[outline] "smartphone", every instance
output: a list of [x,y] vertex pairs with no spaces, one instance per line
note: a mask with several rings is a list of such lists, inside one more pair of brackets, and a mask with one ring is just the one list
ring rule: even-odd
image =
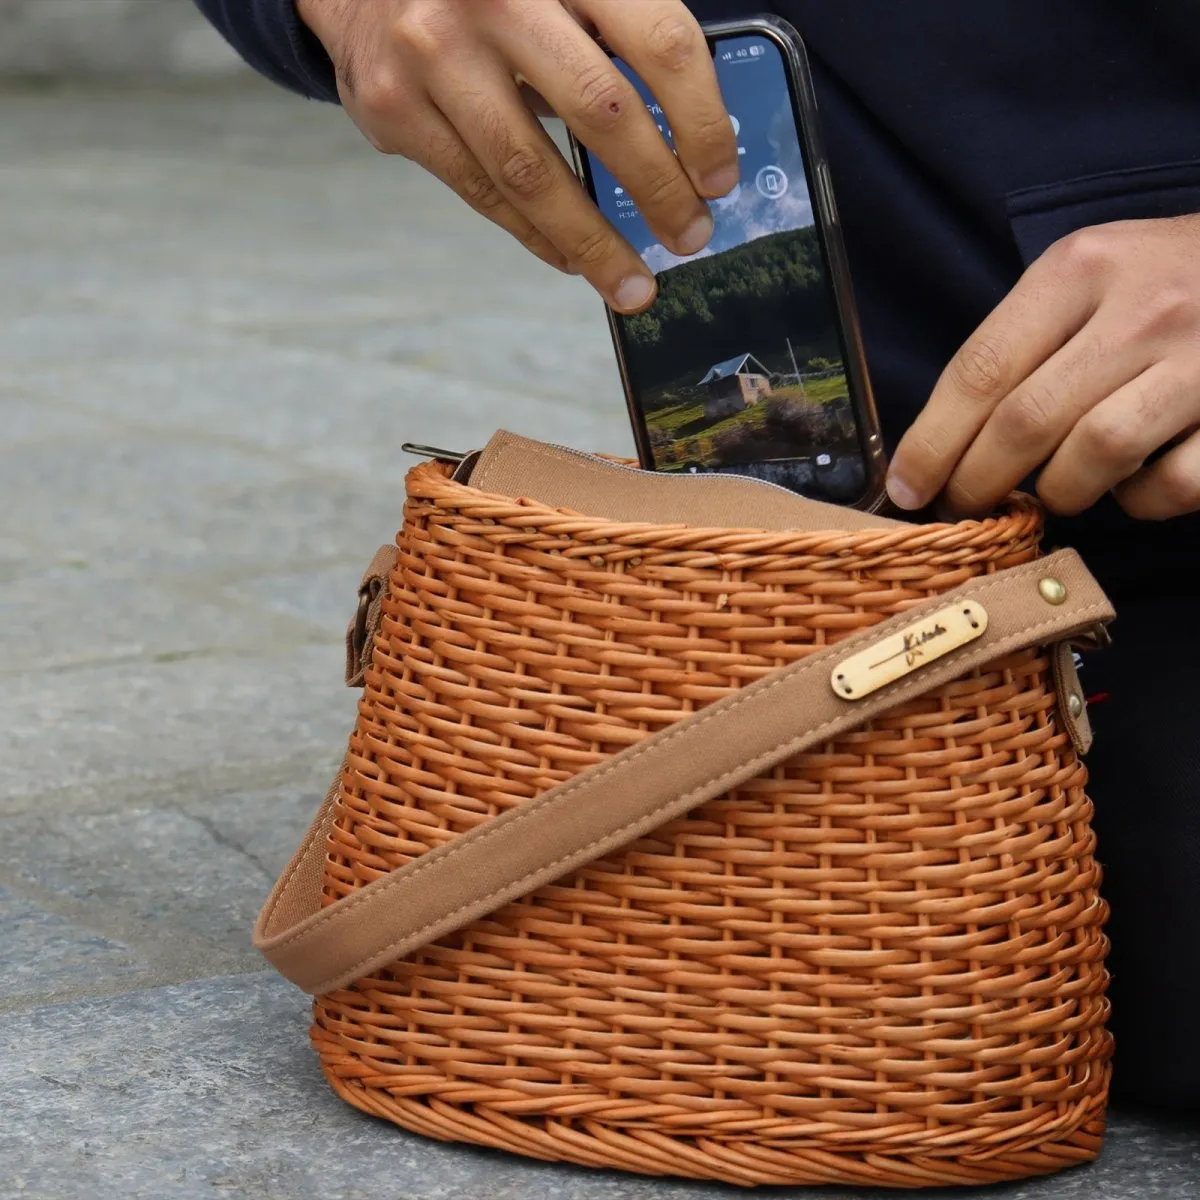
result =
[[[776,17],[763,17],[704,26],[721,90],[737,135],[741,180],[730,196],[711,202],[715,231],[708,246],[692,258],[677,258],[658,241],[619,182],[588,149],[572,137],[576,170],[598,208],[633,245],[658,278],[659,294],[652,308],[635,316],[607,313],[640,459],[648,469],[681,472],[728,472],[756,477],[811,497],[858,508],[874,509],[883,499],[886,464],[830,177],[816,123],[816,103],[803,43],[793,27]],[[639,92],[669,145],[673,136],[662,108],[627,64],[613,60]]]

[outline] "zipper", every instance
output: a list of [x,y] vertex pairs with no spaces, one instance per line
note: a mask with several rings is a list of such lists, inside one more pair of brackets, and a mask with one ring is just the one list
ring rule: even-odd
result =
[[[611,470],[641,474],[653,474],[657,477],[675,482],[701,480],[710,473],[649,472],[645,469],[618,462],[572,448],[553,443],[544,443],[559,452]],[[412,443],[405,443],[400,447],[402,451],[416,456],[457,465],[464,462],[479,451],[461,452]],[[799,494],[781,485],[748,476],[741,476],[745,480],[760,487],[769,488],[795,497]]]
[[[672,481],[676,483],[686,481],[702,481],[707,477],[711,476],[712,472],[674,472],[668,471],[656,472],[603,458],[599,456],[556,444],[549,444],[554,449],[570,456],[614,470],[640,474],[651,474],[658,478]],[[799,494],[784,486],[750,476],[737,477],[760,487],[779,491],[791,496],[802,498]]]
[[[640,474],[653,474],[657,478],[675,483],[684,482],[702,481],[711,476],[712,472],[649,472],[644,468],[631,466],[572,448],[553,443],[545,443],[548,447],[561,453],[612,470]],[[462,469],[466,463],[473,470],[475,460],[482,451],[459,452],[405,442],[400,448],[405,452],[429,459],[448,462],[458,467],[453,476],[455,482],[469,484],[469,472]],[[770,481],[743,475],[736,477],[757,487],[774,490],[799,499],[806,499],[802,494]],[[866,512],[877,512],[886,498],[884,493]]]
[[402,452],[423,458],[447,462],[453,464],[458,464],[465,460],[472,452],[458,452],[411,442],[406,442],[401,445]]
[[[641,474],[652,474],[661,479],[667,479],[673,482],[703,481],[717,472],[655,472],[602,458],[598,456],[569,447],[548,443],[553,448],[568,455],[612,469]],[[813,499],[782,485],[747,475],[738,475],[734,472],[725,473],[758,487],[777,491],[798,499]],[[876,497],[868,508],[857,510],[876,514],[887,502],[887,493],[880,488],[880,495]],[[821,503],[837,505],[832,501],[817,501]]]

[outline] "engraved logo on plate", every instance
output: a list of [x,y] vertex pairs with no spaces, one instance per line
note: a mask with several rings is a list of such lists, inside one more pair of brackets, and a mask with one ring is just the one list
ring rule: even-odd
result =
[[907,633],[903,635],[903,643],[902,648],[892,655],[873,665],[871,669],[878,669],[903,654],[907,666],[912,667],[924,656],[923,648],[925,644],[947,634],[947,628],[940,624],[936,624],[930,629],[923,630],[917,633]]
[[982,636],[988,625],[987,611],[975,601],[965,601],[938,611],[928,617],[882,639],[870,647],[846,658],[831,673],[831,684],[837,696],[849,700],[857,700]]

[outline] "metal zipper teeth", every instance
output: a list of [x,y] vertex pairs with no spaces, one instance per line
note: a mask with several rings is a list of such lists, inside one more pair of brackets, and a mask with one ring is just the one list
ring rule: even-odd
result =
[[[713,472],[698,472],[694,474],[685,472],[649,472],[642,468],[620,463],[569,447],[548,443],[553,448],[564,453],[610,469],[641,474],[653,474],[660,478],[678,482],[702,481],[711,476]],[[727,473],[756,487],[778,491],[797,499],[837,506],[836,502],[815,500],[784,486],[750,476]],[[855,510],[876,513],[886,500],[886,494],[881,494],[874,502],[869,510]]]
[[[704,472],[691,473],[685,472],[649,472],[644,469],[617,462],[573,448],[550,443],[553,449],[588,462],[598,464],[607,469],[638,474],[652,474],[661,479],[669,480],[673,483],[688,482],[701,482],[712,473]],[[737,477],[759,487],[775,490],[794,497],[799,495],[790,489],[774,483],[748,476]]]

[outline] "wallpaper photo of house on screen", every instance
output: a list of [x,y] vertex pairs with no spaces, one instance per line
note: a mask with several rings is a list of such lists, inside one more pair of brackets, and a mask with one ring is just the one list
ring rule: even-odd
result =
[[[657,275],[660,293],[652,308],[637,316],[615,318],[631,390],[638,399],[656,469],[680,471],[733,471],[760,477],[815,497],[846,503],[862,494],[867,476],[847,379],[836,305],[812,201],[782,53],[770,39],[752,36],[718,39],[714,57],[722,93],[737,133],[742,180],[732,194],[711,204],[716,229],[708,246],[694,257],[677,258],[658,241],[618,182],[592,154],[585,155],[597,204]],[[638,77],[619,59],[617,65],[639,90],[669,143],[672,135],[664,114]]]

